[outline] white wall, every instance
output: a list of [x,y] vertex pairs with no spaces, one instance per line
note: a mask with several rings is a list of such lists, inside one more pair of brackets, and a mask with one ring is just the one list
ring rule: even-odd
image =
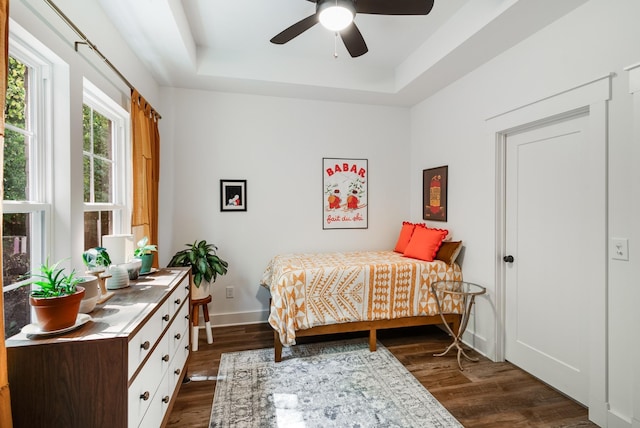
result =
[[[161,110],[171,120],[161,120],[160,236],[159,241],[160,263],[166,265],[174,252],[197,239],[204,239],[219,246],[219,256],[230,263],[229,273],[217,280],[213,288],[213,302],[209,307],[214,325],[267,320],[268,294],[259,284],[263,272],[272,256],[280,253],[393,248],[402,222],[409,215],[409,110],[403,108],[357,105],[179,89],[164,89]],[[322,230],[322,157],[368,159],[369,177],[369,229]],[[220,179],[247,179],[247,212],[220,212]],[[235,299],[225,299],[226,286],[235,287]]]
[[[489,350],[495,345],[495,260],[503,255],[495,253],[495,172],[494,145],[488,136],[485,121],[495,115],[560,92],[612,72],[616,73],[612,80],[612,99],[609,104],[608,176],[601,178],[608,181],[609,237],[631,237],[634,224],[631,214],[632,201],[640,197],[633,191],[634,164],[632,154],[632,99],[628,91],[628,82],[624,67],[640,62],[640,27],[636,24],[640,12],[640,2],[631,0],[593,0],[413,108],[411,116],[411,215],[413,219],[420,219],[421,169],[434,166],[449,165],[449,220],[446,226],[453,231],[453,236],[466,242],[463,269],[465,279],[487,285],[489,298],[477,300],[475,334],[491,343]],[[633,314],[637,312],[633,291],[640,262],[636,253],[637,243],[631,241],[629,262],[610,260],[609,265],[608,289],[609,311],[608,315],[609,426],[630,426],[634,405],[640,398],[633,395],[632,372],[639,370],[640,363],[633,360],[629,348],[629,340],[638,340],[637,326],[633,324]],[[557,254],[563,237],[540,237],[549,242],[549,256]]]

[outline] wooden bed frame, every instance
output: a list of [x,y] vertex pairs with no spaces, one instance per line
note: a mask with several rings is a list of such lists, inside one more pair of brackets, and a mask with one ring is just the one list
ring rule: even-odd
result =
[[[461,315],[457,314],[446,314],[442,315],[406,317],[402,318],[371,321],[362,321],[318,326],[307,329],[296,331],[296,337],[301,337],[350,332],[369,331],[369,348],[371,352],[376,351],[377,334],[377,330],[405,327],[442,324],[444,318],[451,327],[453,331],[458,331],[460,323]],[[283,346],[280,340],[278,332],[274,330],[274,350],[275,362],[282,362],[282,350]]]

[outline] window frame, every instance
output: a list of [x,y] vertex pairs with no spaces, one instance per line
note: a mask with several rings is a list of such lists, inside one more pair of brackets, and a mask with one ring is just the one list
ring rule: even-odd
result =
[[[131,151],[130,124],[130,114],[87,79],[83,79],[83,103],[112,121],[112,136],[113,188],[112,203],[85,202],[83,197],[83,213],[99,211],[112,211],[112,234],[130,233],[131,226],[132,194],[130,183],[132,183],[131,156],[127,156]],[[86,153],[83,146],[83,161]]]
[[[32,216],[29,229],[30,239],[30,264],[32,268],[38,266],[44,262],[46,254],[50,252],[52,229],[52,217],[51,188],[48,184],[52,170],[52,118],[46,111],[51,108],[52,100],[51,79],[53,64],[13,30],[9,32],[9,55],[29,67],[27,102],[29,126],[24,129],[5,123],[6,129],[23,134],[29,138],[29,152],[28,193],[25,200],[2,200],[2,214],[28,214]],[[10,284],[3,284],[3,292],[11,291],[26,282],[25,280]]]

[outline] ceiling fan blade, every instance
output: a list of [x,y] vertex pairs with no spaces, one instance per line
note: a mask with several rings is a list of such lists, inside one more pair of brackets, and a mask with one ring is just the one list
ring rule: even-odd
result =
[[301,20],[284,30],[272,38],[269,42],[276,44],[284,44],[301,34],[305,31],[309,29],[319,22],[317,14],[313,14],[304,19]]
[[392,15],[427,15],[432,9],[434,4],[434,0],[359,0],[355,3],[356,13]]
[[368,52],[368,48],[362,35],[356,25],[353,22],[345,29],[339,32],[345,46],[352,57],[358,57]]

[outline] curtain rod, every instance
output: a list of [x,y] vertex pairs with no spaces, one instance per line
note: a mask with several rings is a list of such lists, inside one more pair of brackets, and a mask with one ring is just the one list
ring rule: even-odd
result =
[[[86,45],[101,58],[112,71],[129,87],[132,92],[135,88],[126,78],[109,60],[88,38],[71,20],[68,16],[67,16],[54,4],[52,0],[44,0],[54,11],[82,40],[74,42],[74,48],[77,53],[78,51],[78,45],[82,44]],[[152,108],[151,111],[156,115],[158,119],[163,119],[156,110]]]

